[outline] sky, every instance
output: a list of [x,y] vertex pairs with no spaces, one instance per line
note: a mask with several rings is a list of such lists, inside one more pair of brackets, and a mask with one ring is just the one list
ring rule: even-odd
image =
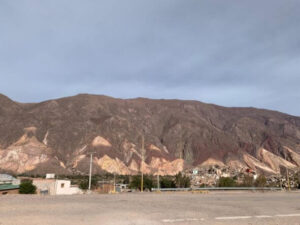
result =
[[144,97],[160,99],[189,99],[226,106],[266,108],[300,116],[300,0],[127,0],[53,0],[49,1],[37,0],[0,0],[0,93],[20,102],[37,102],[55,98],[75,95],[79,93],[101,94],[119,98],[127,98]]

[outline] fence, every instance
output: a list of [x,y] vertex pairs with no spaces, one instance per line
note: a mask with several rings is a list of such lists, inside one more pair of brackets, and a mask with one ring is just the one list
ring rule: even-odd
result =
[[236,190],[261,191],[279,191],[284,189],[277,187],[204,187],[202,188],[158,188],[152,188],[152,191],[217,191],[232,190]]

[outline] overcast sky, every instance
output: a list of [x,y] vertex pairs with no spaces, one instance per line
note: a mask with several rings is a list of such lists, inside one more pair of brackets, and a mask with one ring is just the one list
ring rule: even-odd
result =
[[131,98],[136,97],[192,99],[227,106],[250,106],[273,109],[300,116],[300,0],[294,0],[129,0],[48,0],[0,0],[0,92],[15,100],[23,102],[34,102],[82,93],[102,94],[122,98]]

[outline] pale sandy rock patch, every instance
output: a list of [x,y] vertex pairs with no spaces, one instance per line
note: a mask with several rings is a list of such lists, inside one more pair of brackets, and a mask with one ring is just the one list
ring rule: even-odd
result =
[[103,146],[106,147],[110,147],[112,146],[110,142],[104,138],[100,136],[96,136],[98,137],[95,137],[92,143],[92,146],[97,147]]
[[216,159],[210,158],[208,158],[208,159],[199,165],[202,167],[213,166],[217,165],[221,167],[223,167],[226,165],[221,161]]
[[86,157],[86,155],[82,155],[84,154],[78,156],[74,159],[72,168],[76,168],[78,165],[78,163]]
[[278,173],[280,172],[280,167],[285,167],[291,169],[296,168],[296,165],[295,165],[284,159],[274,154],[263,148],[260,148],[257,153],[258,159],[259,159],[264,163],[270,167],[270,168]]
[[114,173],[123,175],[130,174],[130,172],[128,168],[122,161],[117,158],[115,159],[113,159],[106,155],[104,155],[101,159],[95,158],[95,162],[97,163],[100,168],[110,173]]
[[255,170],[256,169],[260,169],[267,172],[274,174],[278,174],[279,173],[272,169],[270,167],[256,159],[256,158],[252,156],[247,153],[243,155],[244,162],[248,165],[248,167]]
[[150,144],[149,149],[155,151],[161,152],[161,149],[156,146],[152,144]]

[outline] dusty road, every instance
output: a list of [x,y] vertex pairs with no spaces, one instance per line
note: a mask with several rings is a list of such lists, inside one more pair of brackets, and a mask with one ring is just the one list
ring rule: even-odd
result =
[[177,224],[176,225],[188,224],[192,225],[196,224],[205,225],[212,224],[241,225],[245,224],[250,225],[258,224],[265,225],[272,224],[300,225],[300,193],[280,193],[211,193],[207,194],[177,193],[165,193],[161,194],[153,193],[136,194],[132,193],[127,194],[105,195],[58,196],[22,196],[18,195],[12,196],[0,196],[0,225],[99,225],[136,225],[159,225]]

